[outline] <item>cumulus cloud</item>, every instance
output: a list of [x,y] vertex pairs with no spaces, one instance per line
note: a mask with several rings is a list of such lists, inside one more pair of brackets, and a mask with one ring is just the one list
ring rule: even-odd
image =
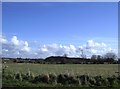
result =
[[86,47],[89,48],[96,48],[100,47],[98,48],[106,47],[106,44],[102,42],[103,43],[99,43],[92,40],[88,40]]
[[7,38],[6,40],[3,36],[2,38],[2,35],[0,35],[0,44],[8,43],[7,42]]
[[78,49],[83,50],[84,54],[87,54],[88,57],[94,54],[98,55],[102,55],[106,53],[111,51],[115,52],[116,50],[109,47],[104,43],[102,42],[97,42],[92,40],[88,40],[87,43],[81,46],[78,47],[80,48]]
[[103,54],[112,50],[115,51],[116,51],[116,50],[109,47],[104,43],[102,42],[97,42],[92,40],[88,40],[85,44],[81,45],[75,46],[71,44],[69,45],[58,44],[52,43],[54,44],[49,44],[41,45],[40,47],[36,47],[36,50],[34,50],[31,46],[30,48],[29,43],[28,41],[20,40],[19,40],[17,36],[14,36],[10,39],[12,40],[7,40],[6,38],[0,37],[0,43],[2,43],[2,57],[19,57],[36,58],[45,58],[49,56],[64,56],[62,55],[67,54],[67,56],[72,57],[81,57],[82,52],[88,56],[90,56],[94,54]]
[[57,44],[48,44],[50,45],[45,45],[41,46],[37,53],[38,55],[42,55],[40,54],[47,56],[57,56],[55,55],[60,56],[61,56],[65,54],[67,54],[69,56],[75,56],[76,52],[76,47],[74,45],[70,45],[66,46],[67,45],[63,45],[59,44],[61,45]]
[[21,50],[28,52],[30,51],[30,48],[27,41],[25,41],[22,49]]
[[30,48],[27,41],[18,40],[17,36],[13,36],[9,42],[7,39],[3,39],[7,41],[6,42],[2,42],[2,56],[5,57],[29,57],[29,55],[28,55],[30,51]]
[[11,42],[15,45],[19,45],[19,41],[16,36],[13,36],[11,40]]

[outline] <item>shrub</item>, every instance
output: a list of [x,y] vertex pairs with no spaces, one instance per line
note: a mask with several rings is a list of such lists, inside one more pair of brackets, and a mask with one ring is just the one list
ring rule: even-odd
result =
[[49,75],[48,74],[44,74],[42,75],[41,76],[41,81],[44,83],[49,83]]
[[17,73],[16,75],[15,73],[15,79],[17,79],[21,81],[22,81],[22,78],[21,73]]
[[59,74],[57,77],[57,82],[60,83],[65,84],[65,80],[66,82],[65,77],[66,76],[68,75]]
[[114,87],[114,84],[115,86],[118,82],[117,79],[115,75],[111,76],[110,76],[107,78],[108,82],[108,86],[110,87]]
[[41,82],[40,78],[42,77],[39,75],[37,76],[36,76],[32,82],[35,83],[37,82]]
[[101,76],[96,76],[92,77],[94,76],[84,75],[79,75],[75,76],[77,75],[61,74],[58,75],[54,74],[43,74],[35,76],[34,75],[34,74],[29,71],[25,74],[19,73],[14,74],[8,71],[4,71],[3,76],[3,78],[4,80],[24,82],[27,82],[32,84],[33,83],[44,83],[42,84],[46,83],[44,84],[48,83],[46,84],[52,84],[57,85],[55,84],[62,86],[67,85],[72,86],[79,85],[86,86],[95,87],[93,86],[98,87],[98,86],[100,87],[104,86],[105,87],[111,87],[120,86],[119,84],[120,82],[120,75],[118,76],[113,75],[113,76],[104,77],[100,75]]
[[59,76],[58,74],[57,82],[63,84],[80,84],[79,78],[78,80],[75,76],[71,76],[67,74],[60,74]]
[[49,74],[49,83],[57,83],[57,78],[56,74]]
[[102,81],[101,76],[95,76],[94,78],[96,83],[94,84],[97,86],[101,86],[102,84],[102,83],[101,79]]
[[35,77],[33,81],[34,83],[38,82],[49,83],[49,75],[45,74],[41,74],[43,75],[39,75]]
[[81,81],[81,85],[87,85],[89,80],[89,79],[88,75],[81,75],[76,77]]
[[89,80],[89,84],[90,86],[94,86],[96,81],[95,80],[93,77],[90,77]]
[[80,84],[79,78],[78,80],[75,76],[69,76],[67,80],[68,82],[68,84]]
[[34,75],[34,74],[29,71],[25,74],[21,74],[24,80],[33,81],[35,76]]
[[14,79],[14,75],[10,73],[6,74],[1,77],[4,79],[10,80],[8,79]]

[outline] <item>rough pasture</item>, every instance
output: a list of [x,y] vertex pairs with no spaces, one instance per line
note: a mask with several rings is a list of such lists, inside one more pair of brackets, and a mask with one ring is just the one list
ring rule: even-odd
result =
[[68,73],[77,75],[78,74],[88,74],[93,76],[94,75],[101,75],[106,76],[110,75],[117,74],[118,70],[118,64],[32,64],[22,63],[16,64],[12,63],[14,64],[3,64],[3,69],[5,66],[9,66],[7,67],[7,71],[10,71],[14,73],[20,72],[25,73],[28,71],[30,71],[34,73],[35,75],[40,74],[46,74],[53,73],[57,74],[64,73]]

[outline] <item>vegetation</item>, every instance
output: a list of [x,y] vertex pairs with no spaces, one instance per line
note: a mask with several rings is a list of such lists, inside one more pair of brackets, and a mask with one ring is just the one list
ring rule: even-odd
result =
[[47,74],[54,73],[58,75],[59,74],[64,73],[68,73],[76,75],[83,75],[87,73],[87,74],[92,75],[100,75],[102,74],[104,76],[115,75],[119,74],[115,72],[118,72],[118,64],[39,64],[23,63],[7,63],[2,65],[4,69],[6,67],[8,72],[11,71],[13,73],[18,73],[20,72],[24,74],[28,72],[26,71],[31,71],[35,74],[33,75],[43,74]]
[[2,58],[2,62],[5,63],[32,63],[47,64],[107,64],[105,63],[110,64],[119,64],[119,60],[116,55],[115,53],[107,53],[103,56],[99,55],[92,55],[91,58],[81,57],[83,58],[76,57],[78,58],[72,57],[67,57],[67,54],[65,54],[62,56],[51,56],[44,59],[39,58],[39,59],[22,58]]
[[24,58],[26,59],[20,58],[2,58],[3,66],[2,64],[3,70],[2,68],[3,87],[110,87],[120,87],[119,82],[120,84],[120,75],[118,69],[119,60],[114,60],[117,58],[115,54],[111,53],[107,53],[103,56],[99,55],[92,55],[92,57],[88,59],[88,58],[85,57],[81,58],[68,58],[66,53],[64,56],[52,56],[45,59],[34,59]]
[[74,86],[83,87],[120,87],[119,82],[120,84],[120,75],[118,76],[115,75],[104,77],[101,75],[91,76],[87,74],[81,75],[77,75],[66,73],[64,73],[56,75],[54,72],[54,74],[50,73],[52,74],[39,74],[35,76],[34,75],[34,74],[29,71],[25,74],[18,72],[20,73],[14,73],[8,72],[6,68],[3,68],[3,87],[24,87],[22,86],[27,87],[39,87],[43,86],[44,87],[49,86],[49,87],[66,86],[71,86],[76,87]]
[[95,55],[94,55],[90,58],[92,59],[86,58],[72,58],[60,56],[52,56],[45,59],[34,59],[24,58],[26,59],[22,58],[2,58],[2,62],[5,63],[27,63],[42,64],[107,64],[105,63],[110,64],[119,64],[119,62],[120,60],[115,60],[111,58],[102,58],[98,55],[97,59]]

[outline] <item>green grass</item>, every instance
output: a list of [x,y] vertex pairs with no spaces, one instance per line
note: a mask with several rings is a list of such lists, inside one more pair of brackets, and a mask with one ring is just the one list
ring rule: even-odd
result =
[[5,66],[9,66],[7,67],[7,71],[10,71],[14,73],[20,72],[23,73],[29,72],[27,71],[29,70],[36,75],[41,74],[48,74],[53,73],[58,74],[63,73],[61,74],[66,73],[68,73],[76,75],[88,74],[92,76],[97,75],[102,75],[104,76],[113,75],[117,74],[114,72],[118,71],[118,64],[30,64],[23,63],[19,64],[3,64],[3,68]]
[[[3,64],[3,84],[2,82],[3,87],[7,86],[10,87],[14,86],[19,87],[85,87],[83,86],[88,87],[90,86],[95,87],[100,87],[104,86],[109,87],[109,86],[116,87],[120,87],[119,85],[118,85],[120,81],[119,82],[118,76],[113,76],[119,74],[114,73],[118,71],[118,64],[29,64],[23,63],[19,64],[15,63],[12,64]],[[70,74],[70,75],[68,74],[69,72]],[[98,84],[98,85],[95,84],[99,83]],[[53,73],[52,75],[50,74]],[[49,76],[51,75],[52,77]],[[55,76],[54,74],[55,72]],[[85,81],[84,79],[85,77]],[[88,75],[85,75],[86,74]],[[86,80],[87,79],[89,80]]]

